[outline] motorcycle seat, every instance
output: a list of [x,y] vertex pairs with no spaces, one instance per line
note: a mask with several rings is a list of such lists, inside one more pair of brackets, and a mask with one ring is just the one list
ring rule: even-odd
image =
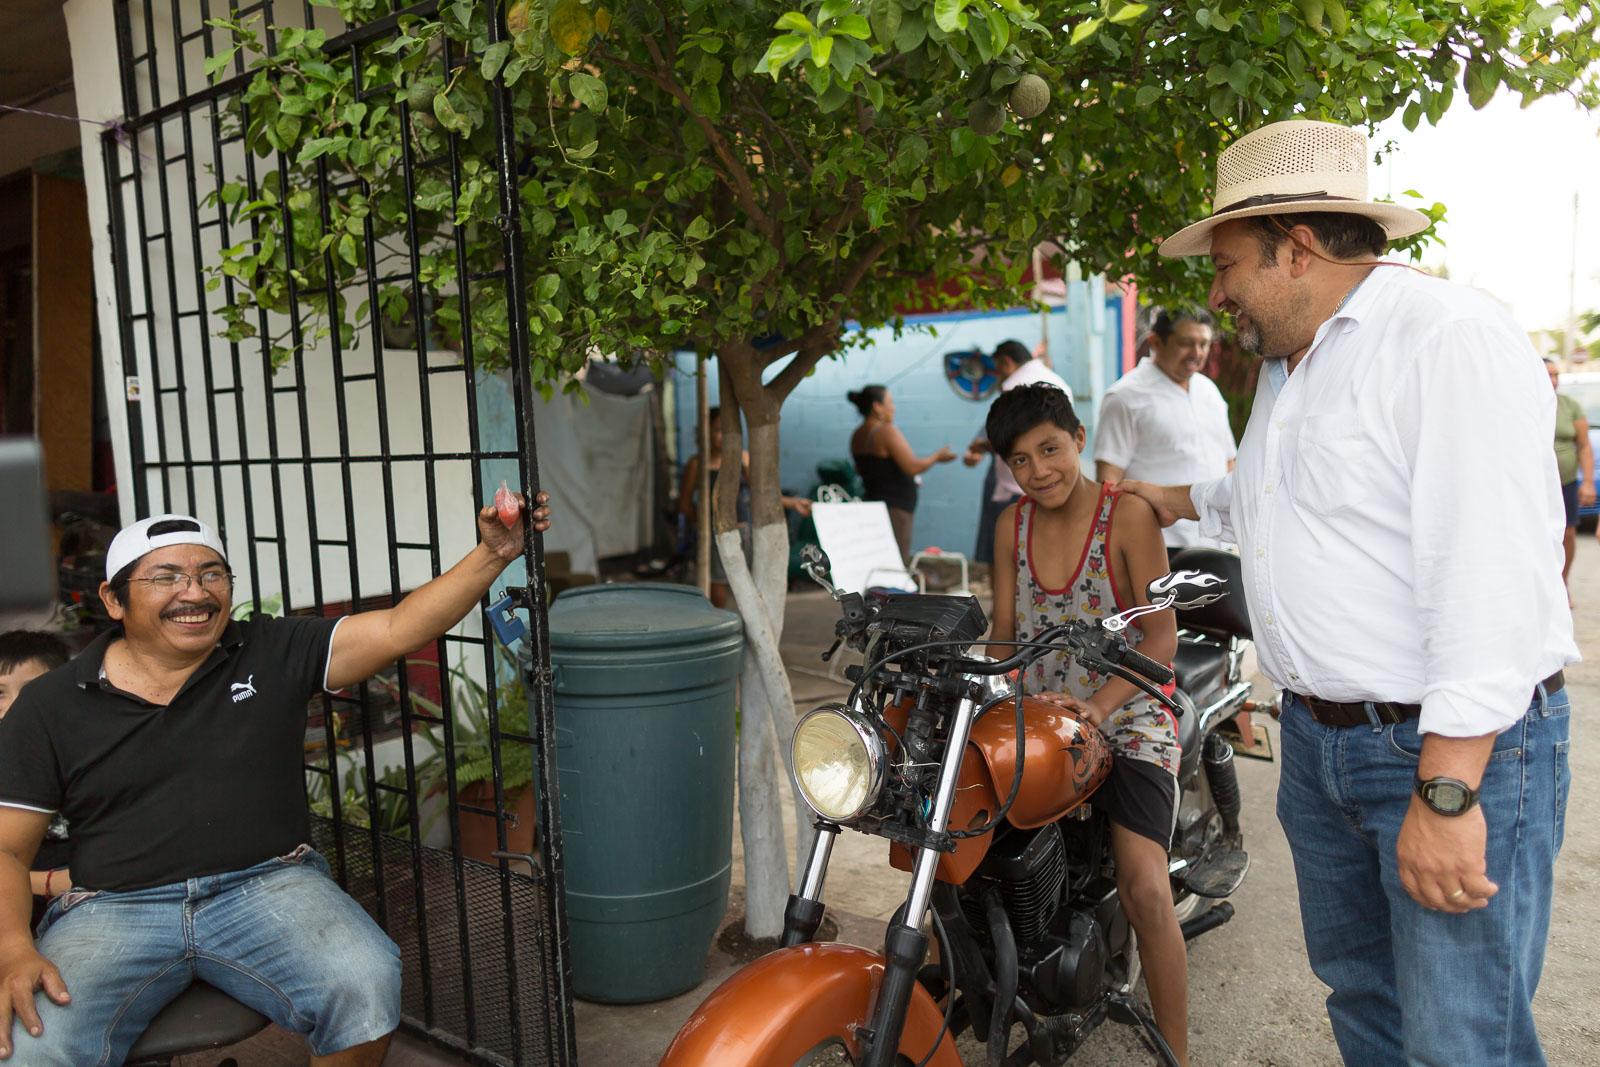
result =
[[1206,704],[1213,695],[1222,689],[1226,682],[1228,662],[1227,650],[1217,645],[1180,639],[1172,664],[1177,686],[1190,696],[1197,704]]
[[1236,554],[1217,549],[1194,546],[1173,553],[1169,565],[1173,571],[1191,569],[1215,575],[1226,581],[1229,595],[1202,607],[1177,611],[1177,622],[1181,628],[1214,631],[1245,639],[1251,639],[1252,633],[1247,607],[1240,560]]

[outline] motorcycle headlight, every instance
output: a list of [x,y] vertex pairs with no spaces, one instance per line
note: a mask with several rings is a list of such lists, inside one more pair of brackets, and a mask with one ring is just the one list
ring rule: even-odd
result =
[[797,784],[807,804],[823,818],[841,822],[853,819],[871,806],[882,787],[887,760],[882,738],[867,718],[839,703],[820,706],[803,717],[796,727],[792,745],[792,757]]

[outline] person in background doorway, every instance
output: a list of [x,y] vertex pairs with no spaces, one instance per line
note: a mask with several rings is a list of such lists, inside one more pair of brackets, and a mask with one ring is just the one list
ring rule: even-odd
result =
[[[46,631],[15,630],[0,635],[0,718],[4,717],[13,702],[27,683],[65,664],[71,658],[71,649],[59,634]],[[34,896],[40,898],[34,920],[41,917],[42,904],[70,887],[68,825],[64,817],[57,811],[52,816],[30,869],[30,885]]]
[[936,464],[953,461],[956,453],[948,446],[942,446],[932,455],[919,457],[912,450],[904,435],[894,423],[895,404],[887,388],[881,385],[867,385],[857,392],[848,393],[847,398],[858,410],[864,419],[852,434],[850,445],[852,456],[865,488],[865,500],[885,502],[903,562],[910,561],[913,518],[918,496],[918,476]]
[[[681,475],[678,509],[692,531],[699,528],[698,494],[703,457],[697,452],[686,464]],[[752,547],[749,480],[749,454],[747,450],[743,454],[736,511],[746,561],[750,558]],[[709,468],[713,500],[717,495],[722,463],[722,431],[720,407],[711,407],[708,412],[708,433],[710,444]],[[710,600],[716,608],[726,608],[729,598],[729,585],[719,551],[713,538],[710,554],[711,567]],[[784,495],[781,500],[783,508],[805,516],[810,515],[811,501],[805,498]]]
[[[973,558],[976,562],[992,563],[994,558],[994,530],[999,515],[1022,495],[1016,479],[1004,463],[992,461],[985,476],[976,546]],[[1053,385],[1066,393],[1069,405],[1074,398],[1066,382],[1020,342],[1013,339],[1000,343],[991,357],[1000,380],[999,392],[1003,394],[1021,385],[1040,383]],[[980,430],[961,458],[967,467],[974,467],[991,451],[985,430]]]
[[[1220,477],[1232,469],[1236,448],[1229,422],[1227,401],[1202,370],[1211,353],[1213,316],[1201,309],[1161,310],[1156,316],[1149,341],[1151,354],[1107,389],[1102,401],[1094,448],[1097,480],[1117,483],[1125,478],[1165,485],[1190,484]],[[1195,545],[1223,546],[1221,542],[1201,537],[1198,522],[1180,519],[1163,532],[1169,549]]]
[[1553,388],[1557,390],[1557,402],[1554,444],[1565,514],[1563,582],[1566,583],[1575,555],[1579,508],[1594,505],[1596,498],[1594,482],[1595,465],[1588,424],[1583,408],[1576,398],[1559,392],[1559,370],[1554,360],[1545,359],[1546,367]]

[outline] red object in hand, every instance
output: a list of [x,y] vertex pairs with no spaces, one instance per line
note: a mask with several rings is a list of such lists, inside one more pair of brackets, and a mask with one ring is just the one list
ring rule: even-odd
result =
[[507,483],[504,479],[501,486],[496,490],[494,502],[499,518],[503,525],[509,529],[516,523],[520,515],[521,506],[515,495],[509,488]]

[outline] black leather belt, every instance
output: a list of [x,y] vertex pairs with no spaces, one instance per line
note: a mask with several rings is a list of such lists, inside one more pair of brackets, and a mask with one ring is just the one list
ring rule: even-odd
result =
[[[1329,727],[1348,727],[1372,724],[1373,718],[1368,711],[1370,707],[1380,723],[1394,724],[1420,717],[1421,704],[1392,702],[1335,702],[1304,694],[1292,694],[1305,705],[1314,721]],[[1547,696],[1563,690],[1565,684],[1563,671],[1559,670],[1541,683]]]

